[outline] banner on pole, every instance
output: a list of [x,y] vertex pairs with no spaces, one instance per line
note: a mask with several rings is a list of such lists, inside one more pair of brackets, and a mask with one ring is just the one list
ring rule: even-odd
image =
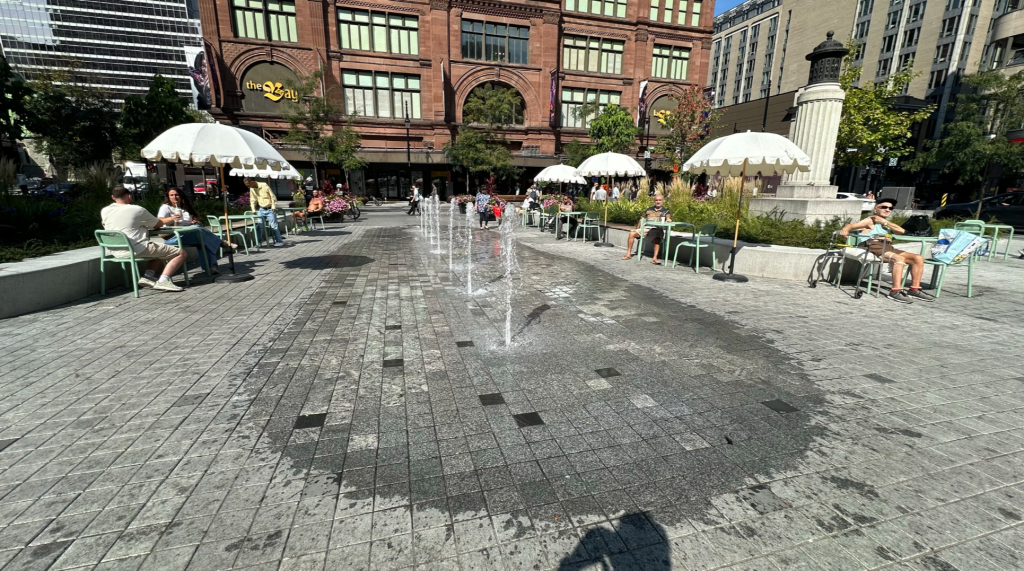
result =
[[639,91],[638,114],[636,124],[637,127],[642,127],[643,123],[642,122],[647,115],[647,110],[648,106],[647,99],[647,88],[649,81],[645,79],[640,82],[639,86],[640,92]]
[[551,73],[550,91],[549,110],[549,127],[556,128],[559,126],[558,115],[557,85],[558,73],[554,69]]

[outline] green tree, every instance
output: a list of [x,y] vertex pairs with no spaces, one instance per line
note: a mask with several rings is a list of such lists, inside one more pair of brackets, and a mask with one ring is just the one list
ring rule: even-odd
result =
[[[488,84],[475,88],[468,98],[463,110],[464,125],[460,128],[456,137],[445,145],[444,152],[451,165],[466,172],[466,189],[470,193],[470,179],[472,174],[487,175],[500,179],[509,179],[518,176],[519,170],[511,164],[513,157],[500,130],[513,123],[522,121],[521,98],[515,90]],[[480,127],[469,126],[474,123],[484,125]]]
[[196,122],[190,110],[189,100],[176,93],[174,82],[157,74],[152,80],[147,94],[143,97],[132,95],[125,98],[122,108],[120,126],[120,149],[123,160],[136,160],[140,157],[141,149],[162,132],[176,125]]
[[297,93],[300,99],[299,103],[291,106],[283,115],[290,125],[289,132],[285,135],[284,140],[297,145],[300,151],[313,165],[315,183],[319,185],[317,170],[317,164],[327,160],[327,152],[336,147],[337,143],[328,132],[328,128],[342,116],[342,110],[328,93],[317,94],[325,71],[321,69],[308,76],[302,77],[297,84],[290,85]]
[[608,104],[589,123],[589,136],[594,145],[595,153],[613,152],[618,153],[628,153],[636,141],[639,131],[627,109],[614,104]]
[[862,67],[852,64],[856,46],[848,46],[852,50],[844,59],[844,68],[840,78],[840,84],[846,93],[836,146],[835,159],[838,164],[844,166],[862,166],[888,158],[901,157],[915,150],[907,144],[911,136],[911,126],[927,119],[936,108],[933,104],[917,110],[902,110],[895,107],[896,99],[914,78],[912,62],[890,75],[886,82],[870,83],[862,88],[853,86],[861,79]]
[[29,84],[33,94],[26,103],[25,128],[36,136],[35,143],[38,151],[47,156],[52,164],[62,175],[69,168],[82,168],[94,163],[109,163],[112,158],[112,153],[118,142],[118,113],[104,92],[78,82],[74,68],[44,72],[40,77]]
[[363,169],[367,166],[367,162],[357,155],[361,145],[361,136],[357,130],[352,127],[352,117],[349,117],[345,127],[335,130],[332,135],[327,141],[326,150],[326,159],[330,162],[337,164],[341,167],[345,174],[346,184],[350,179],[350,171]]
[[721,115],[721,110],[714,108],[712,102],[704,94],[700,87],[690,86],[670,98],[675,104],[675,108],[652,113],[660,125],[669,131],[668,134],[659,136],[654,152],[670,160],[673,167],[680,165],[704,145],[706,137],[714,128]]
[[1024,145],[1010,141],[1007,135],[1009,131],[1019,129],[1024,122],[1024,71],[1008,76],[996,71],[987,71],[962,78],[966,88],[958,95],[954,121],[944,126],[944,137],[930,143],[929,147],[908,164],[908,168],[915,170],[935,165],[941,167],[942,172],[955,173],[957,182],[961,184],[983,181],[990,166],[1000,163],[1004,171],[1018,172],[1024,168]]
[[0,148],[5,143],[13,143],[23,136],[27,114],[26,105],[33,92],[26,84],[12,69],[5,59],[0,58]]
[[569,144],[565,145],[564,150],[566,157],[566,164],[573,167],[577,167],[584,161],[595,154],[595,149],[594,145],[582,144],[578,138],[573,138]]

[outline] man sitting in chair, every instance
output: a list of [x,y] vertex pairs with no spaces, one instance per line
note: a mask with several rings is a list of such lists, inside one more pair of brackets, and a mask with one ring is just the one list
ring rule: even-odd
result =
[[312,198],[304,211],[296,211],[292,212],[293,224],[298,226],[297,220],[301,220],[304,231],[308,229],[306,226],[307,218],[311,216],[319,216],[323,214],[324,206],[320,191],[315,189],[312,194]]
[[[133,204],[132,194],[122,186],[115,186],[112,192],[113,203],[100,211],[103,229],[123,232],[137,257],[153,258],[148,263],[144,276],[140,278],[139,285],[162,291],[180,292],[184,289],[172,283],[171,278],[186,261],[187,254],[185,249],[165,244],[150,241],[148,231],[152,229],[157,229],[168,223],[180,220],[182,216],[178,214],[165,218],[158,218],[142,207]],[[117,258],[130,258],[129,252],[121,248],[111,249],[110,254]],[[157,272],[162,272],[158,279]]]
[[[868,238],[859,245],[886,263],[892,264],[892,286],[887,298],[902,303],[910,303],[915,300],[929,302],[935,301],[934,297],[922,291],[920,283],[923,274],[925,258],[921,255],[898,250],[893,247],[889,234],[901,235],[905,233],[905,229],[887,220],[898,202],[893,198],[884,198],[877,201],[871,216],[858,222],[845,225],[840,231],[840,236],[847,237],[852,231],[858,231],[859,235]],[[903,289],[903,276],[906,266],[910,266],[911,286],[908,292]]]
[[[666,221],[671,223],[671,218],[670,211],[663,206],[664,198],[660,193],[654,196],[654,206],[647,208],[643,214],[635,229],[629,233],[627,247],[627,253],[622,259],[627,260],[632,258],[633,247],[636,239],[641,237],[640,228],[644,220],[651,222]],[[661,244],[664,236],[664,230],[660,227],[653,226],[645,228],[644,235],[650,237],[653,244],[653,256],[652,263],[659,266],[661,263],[658,258]],[[641,240],[640,248],[644,247]]]

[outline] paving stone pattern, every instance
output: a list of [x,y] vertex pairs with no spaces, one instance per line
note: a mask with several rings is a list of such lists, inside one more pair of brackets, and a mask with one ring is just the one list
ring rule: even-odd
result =
[[475,295],[466,295],[461,266],[449,273],[446,256],[432,256],[419,230],[372,212],[361,222],[290,238],[288,246],[245,257],[258,279],[235,285],[200,284],[179,295],[145,292],[139,301],[120,290],[73,305],[0,322],[0,563],[7,569],[803,569],[1024,569],[1024,386],[1019,312],[1023,265],[1013,260],[979,267],[977,298],[958,298],[955,275],[939,303],[904,307],[869,296],[857,301],[829,288],[758,279],[743,287],[712,282],[709,275],[616,260],[622,254],[520,231],[522,277],[514,300],[513,347],[504,348],[504,304],[495,232],[476,232]]

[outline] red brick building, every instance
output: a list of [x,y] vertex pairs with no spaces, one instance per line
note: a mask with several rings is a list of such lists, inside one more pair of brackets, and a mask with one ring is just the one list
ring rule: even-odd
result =
[[[363,155],[372,167],[353,176],[353,187],[397,197],[407,189],[405,107],[410,111],[409,143],[415,178],[439,182],[449,177],[442,147],[457,134],[465,101],[474,88],[490,83],[515,88],[523,98],[522,119],[506,133],[518,165],[525,167],[524,182],[541,167],[558,162],[561,146],[575,137],[586,141],[586,123],[572,116],[571,109],[587,100],[621,104],[637,114],[641,81],[649,79],[646,99],[652,110],[665,106],[666,96],[686,85],[702,85],[707,76],[714,0],[548,0],[500,1],[490,0],[199,0],[201,19],[212,67],[212,111],[218,119],[256,129],[276,143],[288,128],[281,118],[281,106],[301,104],[286,88],[287,80],[310,74],[323,64],[327,72],[324,88],[360,118],[354,120],[363,137]],[[282,144],[283,153],[299,167],[309,167],[300,154]]]

